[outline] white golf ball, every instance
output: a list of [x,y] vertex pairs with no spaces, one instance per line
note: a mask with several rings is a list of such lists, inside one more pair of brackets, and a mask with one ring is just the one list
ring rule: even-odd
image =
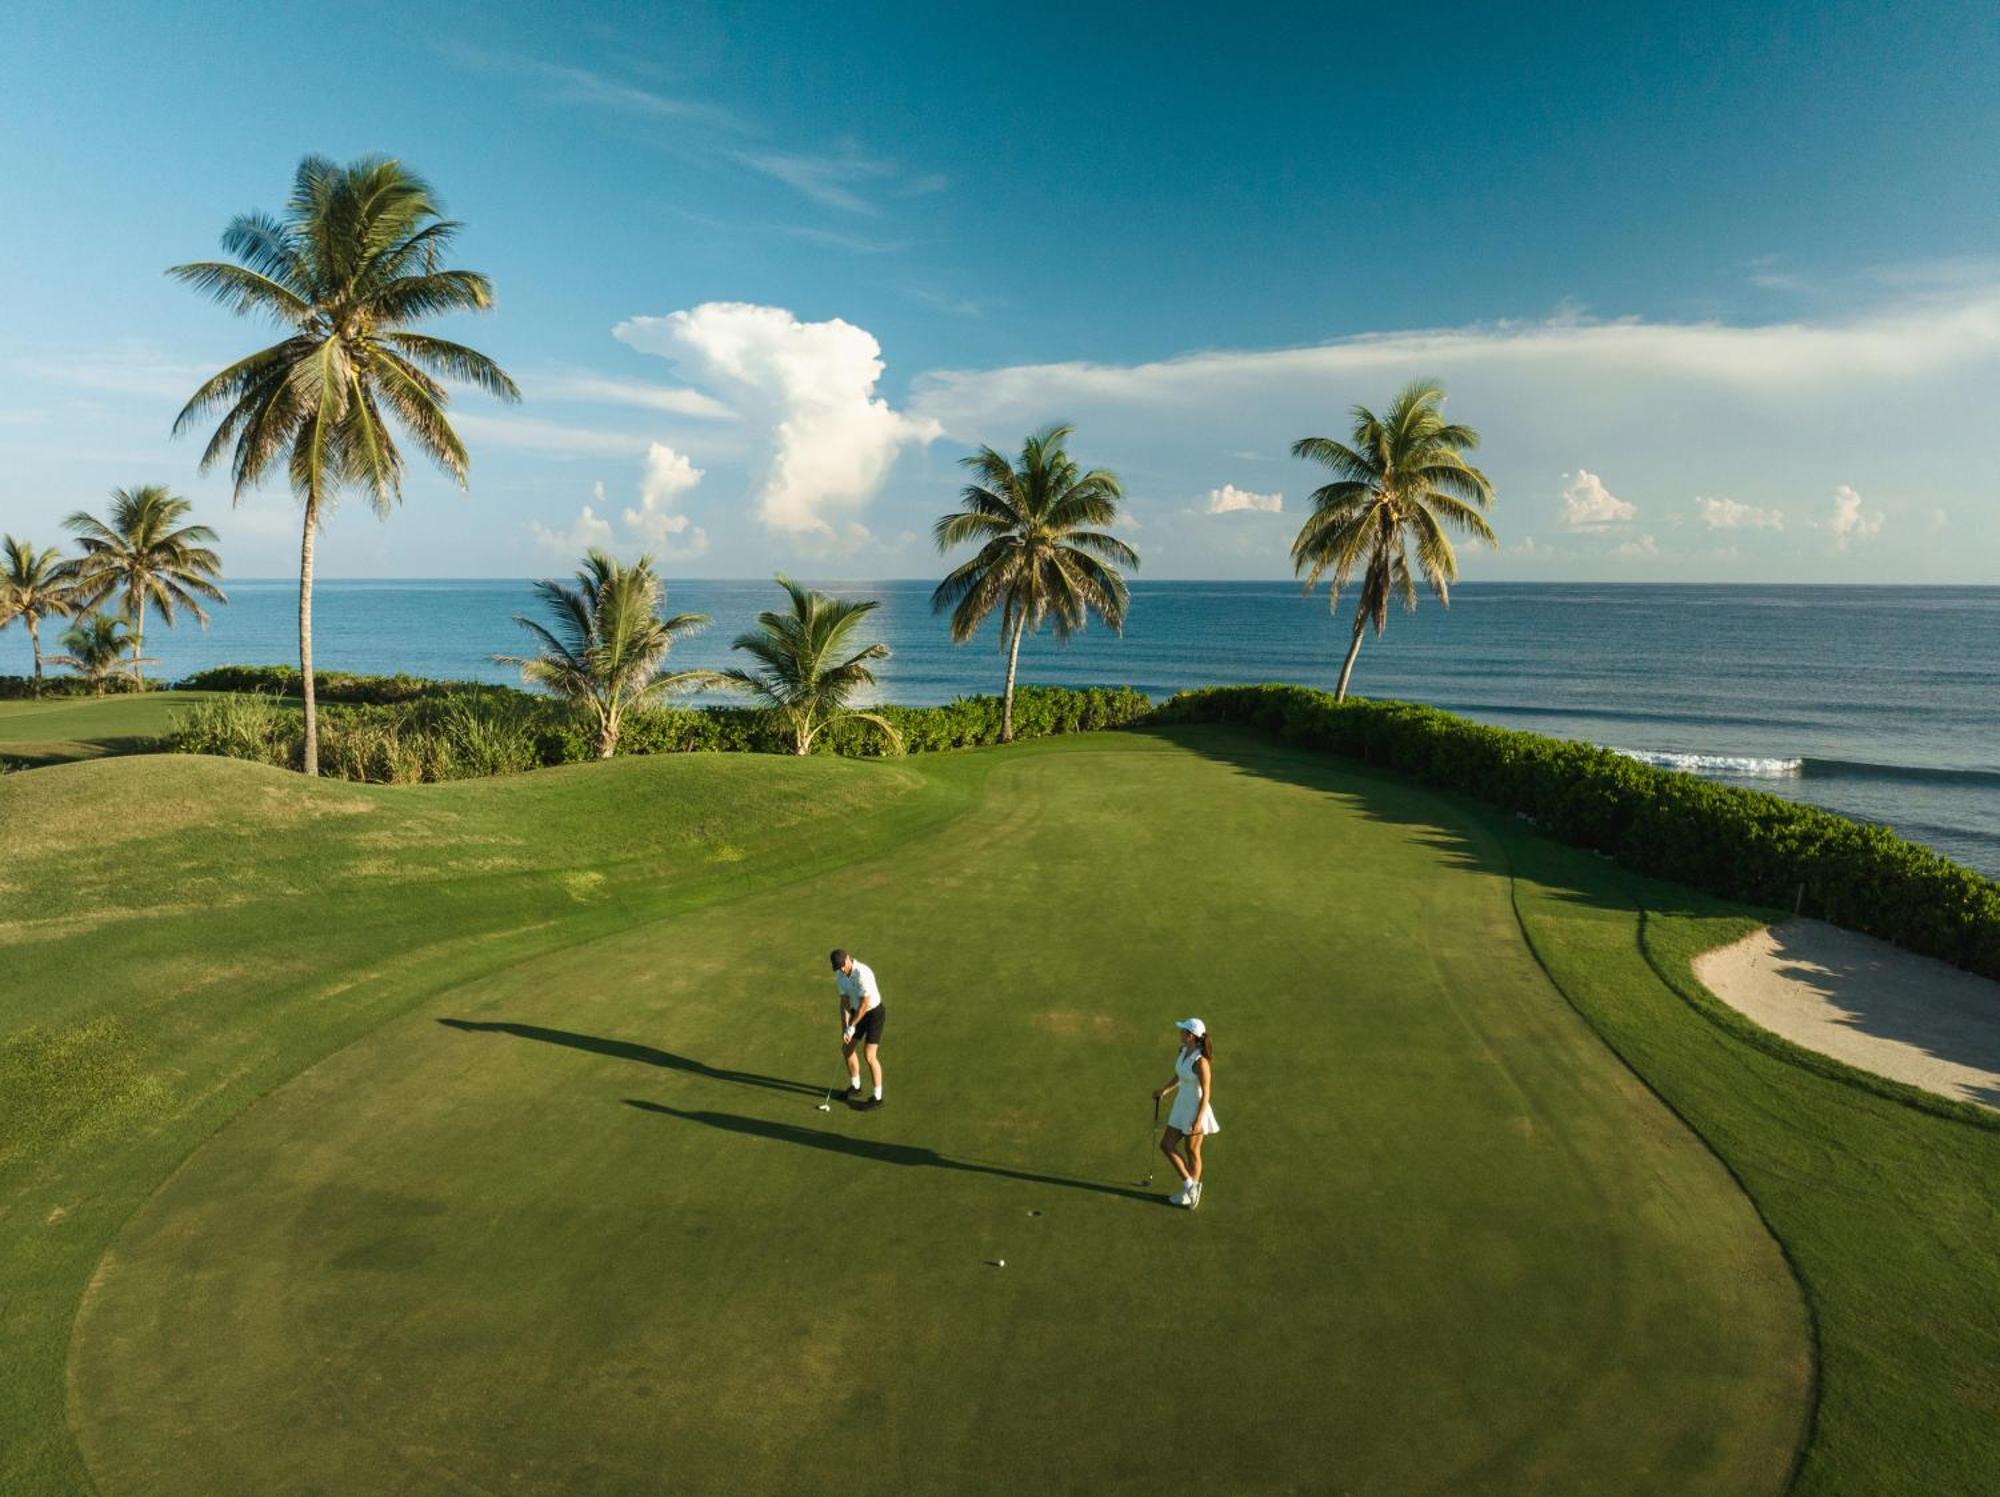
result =
[[1006,1266],[1006,1260],[1002,1259],[998,1260],[998,1267],[1003,1268]]

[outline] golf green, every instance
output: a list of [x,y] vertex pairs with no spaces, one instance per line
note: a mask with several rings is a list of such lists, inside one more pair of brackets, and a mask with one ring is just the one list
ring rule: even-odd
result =
[[[1094,736],[892,765],[689,756],[434,788],[313,787],[249,765],[215,767],[234,798],[224,824],[157,832],[232,849],[207,889],[210,984],[235,985],[233,1020],[310,1059],[296,992],[355,1016],[323,1027],[319,1060],[246,1107],[133,1195],[81,1291],[67,1347],[67,1422],[101,1493],[793,1491],[828,1484],[905,1491],[1781,1492],[1807,1434],[1813,1377],[1806,1306],[1777,1244],[1727,1170],[1566,1003],[1524,941],[1498,833],[1442,798],[1234,733]],[[1219,1118],[1200,1210],[1165,1205],[1165,1163],[1149,1152],[1150,1090],[1169,1076],[1174,1020],[1193,1012],[1213,1027]],[[886,1107],[816,1110],[838,1067],[826,949],[840,943],[873,965],[887,994]],[[111,876],[101,861],[37,939],[96,940],[136,995],[161,933],[70,930]],[[342,878],[313,877],[289,837],[347,838]],[[134,762],[32,772],[81,797]],[[153,996],[135,1003],[165,1035],[196,1020]],[[561,898],[508,893],[539,857]],[[382,902],[344,928],[327,910],[345,897]],[[214,1085],[263,1064],[251,1040]]]
[[175,712],[216,694],[212,692],[155,692],[99,698],[59,697],[0,701],[0,764],[41,765],[141,751],[167,732]]

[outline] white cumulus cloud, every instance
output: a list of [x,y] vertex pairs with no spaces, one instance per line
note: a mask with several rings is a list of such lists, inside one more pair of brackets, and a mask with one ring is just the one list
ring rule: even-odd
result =
[[1595,530],[1636,519],[1637,506],[1610,493],[1599,475],[1580,469],[1573,475],[1564,474],[1569,481],[1562,491],[1563,508],[1560,525],[1569,530]]
[[1846,551],[1853,540],[1871,538],[1881,532],[1885,518],[1883,512],[1864,513],[1862,496],[1849,485],[1843,484],[1836,488],[1831,518],[1825,522],[1825,527],[1832,532],[1836,549]]
[[[692,526],[689,516],[674,509],[679,499],[699,484],[705,472],[668,445],[655,442],[649,448],[641,483],[640,508],[626,508],[622,514],[625,525],[671,559],[688,559],[707,550],[707,535],[703,528]],[[669,537],[684,537],[677,545],[669,545]]]
[[1206,512],[1212,515],[1240,512],[1280,513],[1284,503],[1281,493],[1264,494],[1240,489],[1232,484],[1227,484],[1211,491],[1207,497]]
[[1624,542],[1617,549],[1616,555],[1626,558],[1646,558],[1658,555],[1658,546],[1655,536],[1645,533],[1636,539]]
[[1783,513],[1775,508],[1762,508],[1724,497],[1697,497],[1694,502],[1700,519],[1710,529],[1730,530],[1751,529],[1782,530],[1784,523]]
[[943,434],[938,421],[900,414],[874,392],[884,368],[878,342],[868,331],[840,319],[806,323],[784,308],[714,301],[661,317],[638,316],[617,324],[614,335],[635,349],[668,358],[682,378],[715,391],[739,410],[758,432],[764,447],[762,471],[756,482],[756,513],[765,526],[776,531],[832,541],[859,528],[851,519],[837,527],[835,521],[864,507],[880,488],[895,458],[907,446],[925,444]]
[[[530,531],[539,547],[566,560],[580,559],[589,549],[609,549],[613,543],[613,529],[609,522],[597,514],[593,506],[586,503],[572,524],[562,529],[554,531],[538,522],[530,522]],[[603,503],[603,484],[594,486],[594,496],[598,503]]]

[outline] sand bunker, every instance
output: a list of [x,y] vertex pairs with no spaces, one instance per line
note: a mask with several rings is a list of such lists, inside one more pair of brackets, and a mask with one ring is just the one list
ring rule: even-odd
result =
[[1759,931],[1734,944],[1701,955],[1694,963],[1697,976],[1717,996],[1765,1028],[1793,1042],[1853,1066],[1951,1098],[2000,1108],[2000,984],[1872,938],[1814,920],[1797,918]]

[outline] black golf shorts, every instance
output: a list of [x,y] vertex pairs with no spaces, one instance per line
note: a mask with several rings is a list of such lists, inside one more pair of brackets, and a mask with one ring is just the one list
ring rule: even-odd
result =
[[884,1005],[878,1004],[866,1013],[855,1027],[856,1043],[880,1045],[884,1023]]

